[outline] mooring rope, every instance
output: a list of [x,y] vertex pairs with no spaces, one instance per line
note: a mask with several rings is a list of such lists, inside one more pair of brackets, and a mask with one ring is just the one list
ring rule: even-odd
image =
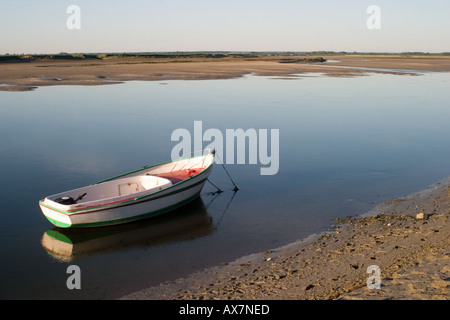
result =
[[217,154],[214,149],[214,151],[212,151],[216,154],[215,155],[221,163],[222,165],[222,166],[230,179],[234,186],[234,189],[233,189],[235,192],[239,190],[239,189],[234,182],[229,173],[225,167],[223,161],[220,160]]

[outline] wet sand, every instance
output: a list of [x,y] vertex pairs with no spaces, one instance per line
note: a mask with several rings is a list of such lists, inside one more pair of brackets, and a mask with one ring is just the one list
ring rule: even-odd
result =
[[[329,230],[319,235],[286,246],[247,256],[230,263],[215,267],[193,274],[186,278],[160,285],[125,296],[123,299],[170,299],[273,300],[333,299],[344,300],[353,299],[450,300],[450,176],[420,192],[406,197],[384,202],[363,216],[336,220],[336,224]],[[366,283],[375,284],[372,280],[376,273],[367,273],[369,266],[378,266],[381,287],[369,289]]]
[[328,63],[279,63],[288,58],[278,57],[263,57],[259,59],[209,59],[204,60],[193,58],[163,59],[131,57],[113,57],[97,60],[90,59],[84,60],[61,60],[43,59],[27,62],[0,62],[0,91],[26,91],[35,89],[41,86],[62,85],[103,85],[120,83],[126,81],[200,80],[237,78],[249,74],[268,76],[289,77],[293,75],[315,72],[323,73],[328,76],[356,76],[365,74],[369,71],[352,68],[373,68],[392,69],[392,71],[380,70],[370,70],[370,72],[399,73],[394,70],[439,71],[450,72],[450,57],[353,56],[342,56],[327,56]]

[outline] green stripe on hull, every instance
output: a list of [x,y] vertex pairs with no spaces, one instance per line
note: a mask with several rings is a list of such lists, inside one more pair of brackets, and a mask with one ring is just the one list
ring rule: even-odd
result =
[[52,223],[59,227],[64,228],[74,228],[95,227],[106,226],[120,224],[133,221],[138,220],[144,219],[152,217],[174,210],[183,206],[190,202],[196,198],[200,195],[201,190],[193,196],[176,204],[163,209],[158,210],[147,213],[140,215],[127,218],[120,219],[108,221],[103,221],[99,222],[89,223],[74,224],[70,225],[56,221],[47,217]]
[[63,228],[68,228],[72,226],[71,224],[64,223],[60,221],[53,219],[46,215],[44,216],[53,224],[58,227]]

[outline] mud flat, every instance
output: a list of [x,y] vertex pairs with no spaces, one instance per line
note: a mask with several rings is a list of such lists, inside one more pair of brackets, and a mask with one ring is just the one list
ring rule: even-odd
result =
[[[300,299],[351,299],[450,300],[450,176],[424,190],[406,197],[383,202],[371,211],[360,217],[350,217],[346,219],[336,219],[336,224],[329,230],[319,235],[279,248],[258,253],[193,274],[185,278],[163,284],[125,296],[121,299],[213,299],[230,300],[281,299],[287,300]],[[369,266],[378,266],[381,283],[381,288],[368,289],[367,283],[372,284],[374,273],[367,273]]]
[[236,78],[249,74],[267,76],[289,77],[293,75],[315,72],[322,73],[328,76],[357,76],[366,74],[369,70],[357,68],[370,68],[370,72],[375,72],[399,74],[396,70],[438,71],[450,72],[450,57],[441,56],[437,57],[418,57],[350,56],[333,56],[325,57],[328,62],[323,63],[321,58],[270,56],[266,56],[247,58],[219,58],[209,59],[199,58],[193,57],[172,58],[108,57],[103,59],[71,60],[38,59],[23,62],[11,61],[0,61],[0,91],[30,91],[42,86],[63,85],[101,85],[121,83],[127,81],[203,80]]

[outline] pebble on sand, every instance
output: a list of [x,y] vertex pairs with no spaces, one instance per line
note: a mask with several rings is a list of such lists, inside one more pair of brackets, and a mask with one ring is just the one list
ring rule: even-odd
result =
[[425,214],[422,212],[421,212],[417,214],[416,217],[417,220],[421,220],[425,219]]

